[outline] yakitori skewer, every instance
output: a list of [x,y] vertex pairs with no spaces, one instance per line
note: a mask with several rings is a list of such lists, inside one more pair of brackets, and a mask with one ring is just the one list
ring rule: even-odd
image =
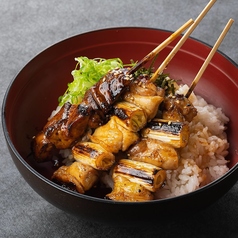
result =
[[194,79],[188,91],[185,96],[187,98],[188,98],[194,89],[201,77],[205,70],[209,64],[212,58],[222,42],[226,35],[232,25],[234,21],[233,19],[230,19],[219,37],[213,47],[208,56],[204,62],[202,66]]
[[155,81],[158,75],[162,73],[169,63],[179,50],[191,34],[204,17],[214,4],[217,1],[215,0],[211,0],[206,6],[196,19],[192,25],[191,25],[187,31],[176,45],[170,53],[166,58],[155,72],[151,78],[150,81],[153,82]]
[[[55,150],[64,149],[72,145],[83,135],[90,123],[91,128],[94,128],[105,123],[107,119],[105,116],[112,108],[112,106],[116,101],[129,86],[133,79],[134,78],[130,69],[124,68],[122,69],[115,69],[109,72],[94,85],[86,91],[81,103],[78,105],[67,103],[46,123],[41,132],[34,136],[33,145],[33,150],[38,161],[44,161],[52,156]],[[192,31],[205,15],[214,3],[216,0],[212,0],[203,11],[198,18],[189,28],[185,36],[188,36],[182,41],[185,41]],[[167,42],[161,47],[157,48],[156,52],[170,42],[165,40]],[[152,56],[157,54],[153,52]],[[179,47],[181,47],[181,42]],[[177,51],[179,50],[175,47]]]
[[[89,124],[91,128],[95,128],[106,121],[105,116],[112,106],[112,105],[120,96],[133,80],[132,70],[134,73],[135,68],[133,70],[126,68],[121,69],[117,69],[110,71],[103,77],[92,87],[86,91],[81,103],[78,105],[73,105],[69,103],[65,103],[61,109],[50,119],[39,133],[35,137],[34,135],[33,146],[34,154],[38,161],[44,161],[50,158],[56,149],[63,149],[67,148],[77,140],[85,131]],[[148,59],[152,58],[168,44],[182,33],[187,28],[194,22],[190,20],[180,28],[167,39],[143,60],[136,66],[138,68]]]
[[146,63],[150,60],[154,58],[157,54],[167,46],[186,30],[189,26],[190,26],[195,22],[191,19],[190,19],[183,25],[173,33],[165,40],[141,60],[133,67],[130,69],[128,73],[132,73],[136,71]]

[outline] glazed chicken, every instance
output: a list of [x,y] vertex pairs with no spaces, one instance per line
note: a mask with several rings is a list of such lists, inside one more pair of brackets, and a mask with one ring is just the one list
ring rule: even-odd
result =
[[144,162],[157,166],[164,169],[177,169],[178,167],[179,156],[177,150],[176,152],[175,148],[168,144],[156,139],[146,138],[142,138],[140,141],[130,148],[127,152],[128,158],[132,160]]
[[52,180],[57,182],[60,181],[60,184],[63,184],[75,187],[75,188],[78,192],[82,194],[84,193],[92,187],[97,182],[99,177],[99,173],[97,170],[90,166],[86,164],[77,161],[68,166],[62,166],[56,171],[54,173],[52,177]]
[[186,96],[179,94],[177,94],[173,96],[166,96],[163,102],[163,110],[162,118],[171,121],[186,121],[191,122],[196,115],[197,115],[197,111],[196,109],[189,100],[189,99],[185,97]]
[[125,90],[127,90],[129,85],[133,79],[132,75],[127,74],[128,69],[124,68],[125,69],[115,69],[111,71],[106,75],[100,79],[98,83],[97,83],[86,92],[81,104],[77,105],[73,105],[69,103],[65,104],[58,113],[51,118],[49,120],[40,133],[33,138],[33,150],[37,161],[40,162],[48,160],[52,157],[54,149],[66,149],[73,145],[84,133],[88,126],[95,128],[105,123],[106,121],[105,115],[112,109],[113,103],[117,101]]
[[[107,199],[126,201],[144,201],[153,199],[153,193],[161,187],[166,177],[165,169],[177,169],[179,157],[176,148],[185,147],[189,136],[188,123],[196,114],[196,110],[187,99],[179,95],[165,98],[165,91],[150,81],[148,75],[141,75],[135,80],[131,75],[127,75],[127,69],[111,71],[94,86],[87,91],[81,104],[77,105],[66,103],[55,116],[50,119],[42,130],[34,139],[34,151],[38,161],[44,161],[50,158],[55,150],[71,148],[74,160],[72,164],[59,167],[53,174],[52,179],[60,184],[73,184],[78,192],[83,193],[92,188],[99,181],[100,171],[108,171],[113,167],[112,176],[114,184],[112,192],[106,195]],[[87,141],[80,140],[88,128],[94,129],[87,137]],[[116,155],[120,152],[126,152],[128,158],[117,160]],[[155,118],[162,107],[163,120]],[[128,185],[121,187],[123,183]]]

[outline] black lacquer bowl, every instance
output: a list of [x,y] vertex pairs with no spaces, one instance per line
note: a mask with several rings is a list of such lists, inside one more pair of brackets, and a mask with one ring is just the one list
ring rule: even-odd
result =
[[[159,217],[173,217],[192,214],[212,204],[229,190],[238,181],[238,111],[236,106],[238,91],[238,68],[236,64],[221,52],[216,53],[196,88],[195,92],[203,97],[209,102],[222,108],[225,113],[230,119],[228,127],[228,136],[230,147],[228,159],[230,160],[229,166],[230,170],[223,176],[210,184],[192,193],[174,198],[145,202],[132,203],[124,202],[117,202],[87,195],[82,195],[64,188],[54,183],[49,179],[52,172],[52,163],[37,164],[29,155],[31,151],[31,139],[44,125],[52,110],[56,109],[58,97],[64,93],[68,83],[72,81],[71,71],[76,67],[74,58],[80,56],[109,58],[118,57],[122,59],[124,63],[129,63],[131,59],[140,60],[172,33],[168,31],[156,29],[126,27],[100,30],[75,36],[58,43],[45,50],[30,61],[18,74],[11,83],[6,93],[3,104],[2,113],[3,130],[11,156],[21,174],[33,189],[50,203],[67,212],[92,221],[124,225],[128,224],[153,223],[158,222]],[[212,47],[195,39],[189,38],[170,63],[166,70],[172,78],[182,79],[186,83],[190,84],[210,51]],[[158,66],[164,60],[176,42],[175,41],[160,53],[157,62]]]

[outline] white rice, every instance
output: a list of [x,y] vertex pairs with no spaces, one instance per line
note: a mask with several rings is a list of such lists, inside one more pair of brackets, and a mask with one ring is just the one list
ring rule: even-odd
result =
[[[228,149],[229,145],[225,131],[226,127],[225,125],[229,120],[223,113],[221,109],[207,103],[204,99],[199,96],[192,94],[189,99],[197,109],[198,114],[190,124],[190,137],[188,145],[180,151],[180,160],[178,169],[174,170],[166,170],[167,176],[164,188],[159,189],[156,193],[156,199],[178,196],[191,192],[211,182],[225,174],[228,170],[227,163],[229,162],[224,158],[228,153]],[[189,88],[185,85],[178,90],[179,93],[186,93]]]

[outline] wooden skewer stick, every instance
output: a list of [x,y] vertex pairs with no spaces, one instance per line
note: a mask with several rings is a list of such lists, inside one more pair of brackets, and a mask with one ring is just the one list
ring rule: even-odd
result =
[[191,25],[187,31],[176,45],[170,53],[159,67],[153,75],[150,80],[152,82],[154,82],[159,74],[161,74],[178,51],[182,46],[194,30],[204,17],[214,4],[217,1],[215,0],[211,0],[206,6],[203,10],[199,15],[192,25]]
[[212,58],[222,42],[230,28],[234,21],[233,19],[230,19],[219,37],[216,42],[203,64],[193,81],[188,91],[185,96],[187,98],[188,98],[194,89],[202,75],[209,64]]
[[128,71],[129,74],[134,72],[141,67],[147,62],[153,58],[162,50],[174,40],[183,32],[190,26],[195,22],[191,19],[189,20],[177,30],[173,33],[165,40],[153,50],[140,61]]

